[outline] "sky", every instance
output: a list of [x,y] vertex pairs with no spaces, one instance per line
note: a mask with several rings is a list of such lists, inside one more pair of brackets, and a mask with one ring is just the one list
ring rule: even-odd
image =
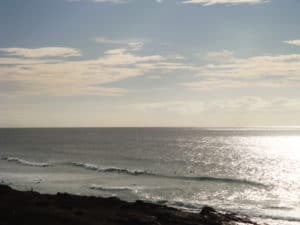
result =
[[290,126],[300,126],[300,0],[25,0],[0,0],[0,127],[138,127],[142,126],[187,127]]

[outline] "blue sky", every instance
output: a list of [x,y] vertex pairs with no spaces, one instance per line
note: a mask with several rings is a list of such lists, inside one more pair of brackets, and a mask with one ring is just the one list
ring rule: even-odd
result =
[[99,126],[282,126],[300,125],[300,25],[300,0],[165,0],[159,1],[151,0],[1,0],[0,8],[0,127]]

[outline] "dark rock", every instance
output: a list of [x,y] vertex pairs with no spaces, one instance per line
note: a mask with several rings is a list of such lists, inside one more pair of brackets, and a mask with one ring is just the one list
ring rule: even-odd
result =
[[203,215],[209,215],[213,213],[216,213],[216,210],[211,207],[207,206],[204,206],[201,211],[200,214]]
[[218,212],[210,207],[204,207],[199,214],[185,212],[169,207],[151,203],[146,203],[142,201],[138,201],[134,203],[129,203],[116,198],[86,197],[60,193],[56,195],[38,194],[40,193],[30,191],[24,192],[14,190],[7,186],[0,185],[0,225],[25,225],[29,224],[34,225],[128,225],[226,225],[233,224],[236,222],[255,225],[249,218],[239,216],[235,214],[226,214]]

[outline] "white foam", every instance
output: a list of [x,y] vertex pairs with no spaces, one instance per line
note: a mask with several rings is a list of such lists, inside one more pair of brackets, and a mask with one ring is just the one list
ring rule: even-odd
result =
[[145,187],[139,186],[119,186],[121,187],[108,186],[92,184],[89,188],[92,190],[109,191],[129,191],[136,192],[136,191],[145,189]]
[[79,167],[82,167],[89,170],[97,170],[99,169],[97,165],[92,164],[88,163],[76,163],[73,162],[69,164]]
[[81,167],[85,169],[101,172],[106,173],[120,173],[132,175],[138,175],[147,174],[147,172],[142,170],[133,170],[125,168],[113,167],[100,167],[94,164],[89,163],[73,162],[69,162],[71,163],[67,163],[67,164],[78,167]]
[[5,160],[9,162],[13,162],[21,164],[26,166],[41,167],[48,167],[52,165],[50,163],[38,162],[29,161],[22,159],[14,157],[2,157],[2,160]]

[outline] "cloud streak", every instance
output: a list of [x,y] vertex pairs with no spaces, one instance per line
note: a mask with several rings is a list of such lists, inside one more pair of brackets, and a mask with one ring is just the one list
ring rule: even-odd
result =
[[269,1],[270,0],[186,0],[181,3],[186,4],[201,4],[205,6],[207,6],[219,4],[235,5],[242,4],[256,4],[265,3]]
[[[125,45],[120,48],[115,48],[105,51],[102,56],[94,59],[84,60],[80,58],[76,60],[67,57],[81,56],[80,50],[71,48],[58,48],[52,47],[31,49],[27,48],[4,48],[0,49],[3,54],[0,57],[0,85],[4,83],[12,85],[8,94],[27,95],[52,95],[59,96],[92,95],[118,96],[126,94],[128,90],[111,86],[115,82],[152,73],[158,74],[160,76],[167,73],[195,74],[193,81],[181,81],[180,85],[187,89],[207,91],[217,89],[240,88],[275,88],[300,87],[300,54],[252,56],[254,57],[242,58],[235,57],[233,52],[228,50],[224,50],[217,52],[209,52],[204,57],[206,65],[188,63],[184,57],[155,55],[139,55],[130,44]],[[120,40],[101,39],[102,42],[116,44],[123,44],[129,42]],[[3,87],[0,94],[5,94]]]
[[80,50],[72,48],[54,47],[46,47],[44,48],[36,48],[32,49],[28,48],[0,48],[0,52],[4,53],[5,55],[14,56],[18,56],[28,58],[34,58],[53,57],[64,57],[81,56]]
[[[26,49],[26,51],[17,48],[13,50],[9,48],[1,51],[20,57],[0,57],[0,83],[10,83],[18,87],[13,94],[22,95],[42,95],[63,96],[86,95],[94,95],[117,96],[126,94],[128,91],[120,88],[106,87],[111,83],[138,76],[142,76],[151,71],[157,70],[162,71],[168,71],[177,69],[179,65],[160,55],[147,55],[142,56],[135,54],[127,48],[115,49],[108,50],[104,52],[103,56],[95,59],[85,60],[67,60],[60,58],[71,55],[74,56],[78,54],[72,53],[52,51],[36,51],[36,49]],[[5,94],[2,89],[0,94]],[[52,56],[57,58],[46,58]]]
[[229,61],[234,59],[234,53],[233,51],[225,50],[221,50],[223,51],[215,52],[211,52],[207,53],[206,57],[204,58],[207,60],[214,61],[218,61],[216,62],[221,61],[219,62]]
[[256,112],[284,112],[289,111],[300,112],[300,99],[293,99],[281,97],[265,98],[260,97],[256,96],[240,96],[242,97],[230,98],[218,99],[207,101],[179,101],[181,100],[173,101],[143,103],[137,104],[134,106],[137,110],[142,111],[145,113],[154,113],[161,114],[162,112],[167,113],[180,115],[185,116],[195,116],[203,114],[212,113],[242,113],[249,112],[247,113]]
[[67,2],[73,2],[88,1],[98,3],[105,3],[120,4],[127,3],[130,1],[128,0],[67,0]]
[[293,40],[285,41],[285,43],[292,45],[299,46],[300,48],[300,39],[298,40]]
[[[181,4],[200,4],[206,6],[214,5],[218,4],[229,5],[250,4],[250,5],[257,4],[265,3],[271,1],[272,0],[182,0]],[[88,1],[96,3],[102,3],[121,4],[128,3],[136,1],[137,0],[68,0],[66,1],[73,2]],[[159,4],[163,2],[162,0],[155,0],[153,1]]]
[[96,39],[95,37],[95,42],[99,44],[110,45],[120,45],[127,46],[128,49],[134,51],[140,50],[144,45],[144,42],[140,40],[121,39],[111,39],[103,37],[97,37]]
[[[226,60],[222,62],[215,62],[215,57],[213,57],[212,63],[195,68],[194,69],[198,75],[198,80],[191,82],[184,82],[182,85],[190,89],[207,90],[214,88],[238,88],[261,87],[274,88],[295,87],[300,86],[300,54],[289,54],[287,55],[263,56],[258,56],[246,58],[238,58],[230,57],[230,61]],[[214,54],[218,58],[220,56]]]

